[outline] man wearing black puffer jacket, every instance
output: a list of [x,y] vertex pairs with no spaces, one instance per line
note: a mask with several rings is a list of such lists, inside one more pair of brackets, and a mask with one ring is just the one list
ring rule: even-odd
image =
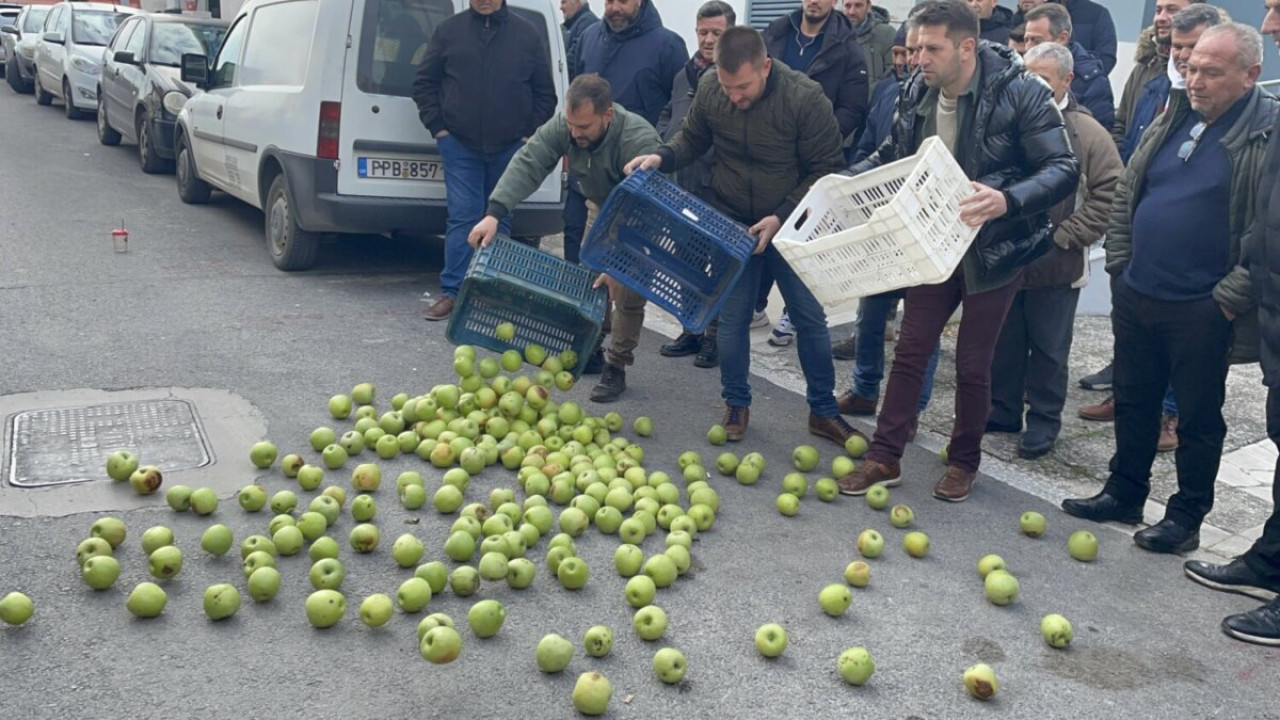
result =
[[[448,207],[445,242],[445,261],[440,277],[442,296],[426,310],[424,317],[431,321],[448,320],[472,255],[466,236],[485,213],[487,200],[517,149],[555,112],[557,100],[544,34],[528,21],[511,12],[504,0],[470,0],[470,8],[438,24],[415,80],[413,96],[419,110],[421,121],[435,139],[443,164]],[[510,234],[510,217],[502,221],[503,234]]]
[[919,68],[908,80],[899,99],[894,130],[876,153],[847,171],[853,176],[914,154],[926,138],[936,136],[945,143],[972,182],[975,193],[960,203],[960,220],[980,229],[957,271],[945,282],[908,289],[901,333],[874,439],[863,463],[854,472],[838,479],[842,494],[863,495],[873,486],[900,484],[900,461],[922,389],[926,364],[945,325],[957,307],[964,304],[956,351],[957,379],[956,418],[950,442],[947,471],[932,491],[938,500],[961,502],[969,496],[982,453],[980,445],[990,408],[992,358],[1001,327],[1019,286],[1023,267],[1047,251],[1053,243],[1048,211],[1075,191],[1080,176],[1052,90],[1039,79],[1027,73],[1020,58],[1009,48],[978,40],[979,19],[962,0],[928,0],[917,7],[907,23],[918,30]]

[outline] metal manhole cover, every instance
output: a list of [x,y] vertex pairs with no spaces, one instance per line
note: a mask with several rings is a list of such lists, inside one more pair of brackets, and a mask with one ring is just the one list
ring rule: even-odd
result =
[[183,400],[165,399],[29,411],[10,416],[9,484],[15,487],[30,488],[105,479],[105,456],[114,450],[125,449],[138,453],[143,464],[156,465],[165,471],[193,469],[210,465],[212,459],[206,438],[191,404]]

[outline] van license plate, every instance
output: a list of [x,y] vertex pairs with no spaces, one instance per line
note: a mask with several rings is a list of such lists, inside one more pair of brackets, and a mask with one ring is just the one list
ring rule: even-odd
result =
[[363,157],[358,157],[358,177],[363,178],[396,179],[407,180],[438,181],[443,180],[443,168],[440,160],[409,160]]

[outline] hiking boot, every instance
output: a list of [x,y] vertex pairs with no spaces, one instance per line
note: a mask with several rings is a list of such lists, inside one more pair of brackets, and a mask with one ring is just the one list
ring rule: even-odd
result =
[[673,341],[661,346],[659,352],[663,357],[684,357],[699,352],[703,337],[702,333],[691,333],[687,331],[682,331],[681,335]]
[[795,331],[789,319],[788,315],[784,312],[778,324],[772,331],[768,339],[768,343],[776,347],[784,347],[789,346],[795,341]]
[[852,473],[837,479],[840,494],[856,496],[865,495],[870,488],[876,485],[888,487],[898,486],[901,482],[899,464],[886,465],[870,460],[863,460]]
[[851,390],[840,395],[837,399],[838,409],[843,414],[858,416],[875,416],[877,411],[878,400],[859,396]]
[[832,344],[832,353],[833,359],[838,360],[848,361],[856,359],[856,337],[851,337],[842,341]]
[[1165,414],[1162,418],[1161,429],[1158,441],[1157,448],[1158,452],[1170,452],[1176,450],[1179,444],[1177,432],[1178,424],[1178,416]]
[[1079,380],[1079,384],[1083,389],[1102,391],[1111,390],[1113,382],[1113,368],[1111,363],[1096,373],[1084,377]]
[[808,429],[811,434],[830,440],[843,447],[848,439],[855,436],[862,437],[869,447],[870,441],[864,434],[851,426],[839,415],[832,418],[824,418],[811,413],[808,422]]
[[744,437],[749,421],[749,407],[727,405],[722,425],[726,432],[726,440],[734,442],[741,441]]
[[934,497],[941,500],[958,503],[964,501],[970,495],[976,474],[954,466],[948,466],[947,470],[935,486],[933,492]]
[[625,371],[623,367],[611,364],[605,364],[599,382],[591,391],[590,398],[593,402],[602,403],[612,402],[618,399],[626,389]]
[[1115,420],[1115,402],[1114,395],[1108,397],[1099,404],[1083,406],[1078,409],[1078,416],[1086,420],[1101,422],[1111,422]]
[[603,349],[598,346],[593,352],[586,364],[581,374],[584,375],[596,375],[601,373],[605,364]]
[[718,346],[716,338],[708,334],[704,334],[701,339],[700,346],[694,361],[695,366],[701,368],[713,368],[719,366],[719,357]]

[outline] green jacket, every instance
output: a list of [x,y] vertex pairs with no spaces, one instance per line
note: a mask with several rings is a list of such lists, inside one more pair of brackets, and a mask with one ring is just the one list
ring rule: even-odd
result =
[[560,112],[537,129],[524,146],[515,154],[490,196],[486,214],[498,218],[504,217],[521,202],[534,193],[548,175],[555,171],[564,156],[568,157],[569,169],[577,178],[584,197],[599,205],[603,204],[611,192],[625,177],[623,168],[632,158],[655,152],[662,142],[656,130],[643,118],[614,103],[612,121],[604,136],[594,148],[582,148],[572,139],[564,113]]
[[[1214,288],[1213,297],[1221,305],[1238,316],[1233,324],[1234,337],[1230,360],[1235,363],[1257,362],[1258,358],[1258,336],[1257,317],[1248,271],[1240,265],[1242,239],[1254,216],[1254,205],[1272,128],[1280,108],[1280,101],[1255,86],[1242,114],[1220,142],[1233,168],[1230,195],[1230,255],[1234,268]],[[1158,149],[1166,142],[1171,127],[1177,125],[1191,110],[1185,91],[1175,89],[1170,93],[1169,106],[1145,132],[1117,186],[1106,238],[1106,271],[1114,277],[1119,277],[1132,258],[1131,226],[1134,210],[1134,189],[1142,187],[1145,175]]]
[[892,51],[893,41],[897,31],[894,25],[890,24],[887,12],[878,7],[873,7],[863,24],[854,28],[855,39],[864,52],[867,65],[869,90],[873,89],[880,79],[884,77],[892,66]]
[[717,160],[712,177],[712,204],[738,222],[752,224],[772,214],[785,221],[817,179],[844,169],[841,133],[831,105],[819,84],[775,59],[762,97],[746,110],[738,109],[723,92],[715,72],[704,73],[681,130],[656,152],[662,157],[661,172],[669,173],[695,162],[714,146]]
[[1134,58],[1134,65],[1124,87],[1111,129],[1111,134],[1118,148],[1122,147],[1136,108],[1137,100],[1146,85],[1155,78],[1166,73],[1169,56],[1168,49],[1158,44],[1155,38],[1153,27],[1149,27],[1140,32]]

